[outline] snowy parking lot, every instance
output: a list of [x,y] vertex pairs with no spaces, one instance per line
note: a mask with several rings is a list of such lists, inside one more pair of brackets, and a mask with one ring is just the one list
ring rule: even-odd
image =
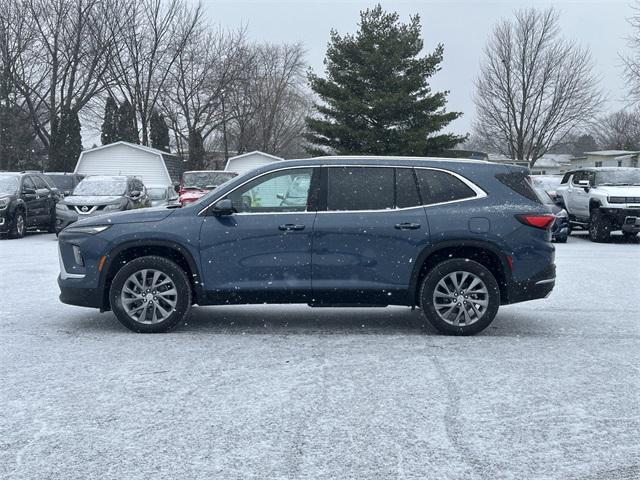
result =
[[64,305],[58,302],[56,241],[54,235],[31,235],[22,240],[0,241],[0,478],[15,479],[194,479],[198,478],[245,479],[389,479],[640,479],[640,242],[596,244],[575,236],[557,247],[558,282],[550,298],[502,308],[492,326],[476,337],[444,337],[423,326],[419,313],[406,308],[362,309],[315,309],[299,306],[249,306],[195,308],[188,324],[167,335],[138,335],[123,328],[112,314]]

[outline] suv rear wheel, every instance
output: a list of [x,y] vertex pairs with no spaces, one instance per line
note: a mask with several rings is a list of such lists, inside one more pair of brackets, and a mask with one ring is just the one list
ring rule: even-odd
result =
[[608,240],[610,236],[611,226],[610,220],[597,208],[591,211],[589,223],[589,239],[594,242],[604,242]]
[[493,320],[498,310],[500,302],[500,294],[497,282],[492,273],[480,263],[467,259],[451,259],[440,263],[427,274],[423,281],[420,294],[420,301],[423,313],[429,322],[440,332],[451,335],[469,335],[477,333],[485,329]]
[[146,256],[131,261],[119,270],[113,280],[110,291],[110,304],[119,321],[125,326],[131,330],[142,333],[159,333],[171,330],[187,317],[191,304],[191,288],[186,273],[175,263],[162,257],[154,256]]

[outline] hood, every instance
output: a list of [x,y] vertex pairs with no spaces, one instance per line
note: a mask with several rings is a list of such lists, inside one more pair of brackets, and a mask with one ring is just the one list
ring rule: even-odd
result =
[[84,196],[76,195],[78,196],[71,195],[73,196],[66,196],[60,203],[73,206],[80,205],[106,205],[117,204],[121,203],[124,197],[120,196]]
[[15,197],[15,194],[7,193],[0,193],[0,199],[8,198],[12,198]]
[[109,213],[80,220],[73,225],[82,226],[114,224],[144,223],[147,222],[158,222],[163,220],[175,212],[176,208],[158,207],[156,208],[148,208]]
[[605,193],[609,196],[634,197],[640,197],[640,186],[633,185],[627,186],[612,186],[605,185],[601,186],[597,186],[593,187],[599,192]]
[[180,196],[180,201],[193,201],[198,199],[202,197],[210,192],[210,190],[187,190],[181,195]]

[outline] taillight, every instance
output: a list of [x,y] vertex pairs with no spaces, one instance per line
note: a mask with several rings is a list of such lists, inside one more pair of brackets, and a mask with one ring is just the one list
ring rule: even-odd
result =
[[553,223],[555,219],[555,216],[551,214],[539,214],[535,215],[527,214],[520,215],[516,215],[516,218],[522,223],[529,226],[545,230],[549,228]]

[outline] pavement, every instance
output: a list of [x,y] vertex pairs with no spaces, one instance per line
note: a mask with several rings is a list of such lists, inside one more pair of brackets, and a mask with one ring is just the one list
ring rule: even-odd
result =
[[54,235],[33,234],[21,240],[0,240],[0,479],[554,479],[607,480],[640,478],[640,241],[595,244],[578,235],[557,246],[557,285],[550,298],[501,308],[491,327],[475,337],[442,337],[422,321],[419,311],[396,307],[373,309],[314,309],[304,306],[235,306],[195,308],[188,322],[170,334],[142,335],[129,332],[109,313],[63,305],[58,301],[56,240]]

